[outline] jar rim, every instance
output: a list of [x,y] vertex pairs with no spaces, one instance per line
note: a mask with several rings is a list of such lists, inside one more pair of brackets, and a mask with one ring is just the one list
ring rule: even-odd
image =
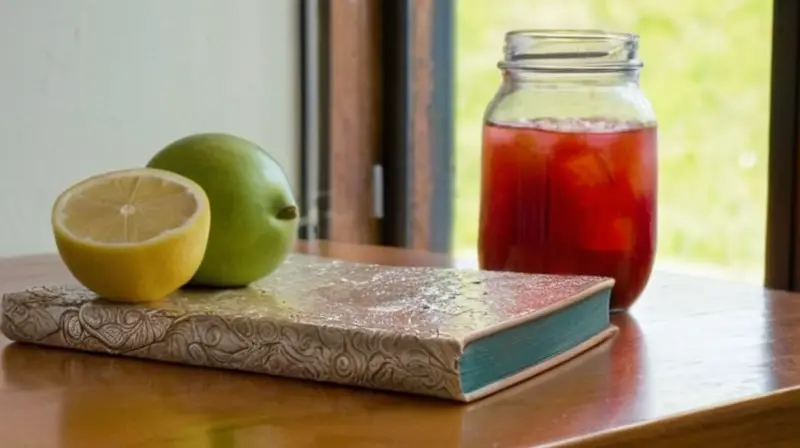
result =
[[638,58],[638,47],[639,37],[636,33],[607,31],[596,29],[520,29],[508,31],[505,35],[504,59],[497,64],[502,69],[566,73],[630,72],[640,70],[644,64]]
[[566,28],[562,29],[556,28],[543,28],[539,29],[517,29],[506,32],[506,39],[510,36],[526,36],[538,38],[553,38],[597,40],[603,39],[607,40],[628,41],[639,41],[639,35],[631,32],[625,32],[609,31],[598,29],[572,29]]

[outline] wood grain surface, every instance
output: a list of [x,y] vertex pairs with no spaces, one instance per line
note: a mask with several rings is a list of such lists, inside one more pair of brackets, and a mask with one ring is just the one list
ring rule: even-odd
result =
[[[657,272],[646,292],[629,314],[613,316],[621,331],[617,338],[591,353],[511,389],[469,405],[254,375],[173,365],[14,344],[0,338],[0,447],[164,447],[372,447],[376,446],[513,447],[552,444],[574,446],[800,446],[800,303],[800,294],[769,291],[753,286]],[[42,284],[74,282],[55,256],[47,255],[0,260],[0,293]],[[398,249],[318,243],[300,245],[299,250],[338,258],[395,265],[450,265],[448,257]]]
[[330,95],[329,108],[325,115],[330,135],[328,152],[329,170],[328,175],[329,191],[322,193],[328,195],[329,208],[328,212],[329,240],[346,243],[373,244],[379,242],[379,222],[372,214],[373,192],[372,174],[374,165],[379,161],[382,129],[382,98],[380,1],[328,1],[330,20],[327,42],[330,68],[328,91]]

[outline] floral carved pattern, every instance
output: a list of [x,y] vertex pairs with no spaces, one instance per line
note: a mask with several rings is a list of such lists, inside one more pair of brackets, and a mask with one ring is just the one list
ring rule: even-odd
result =
[[111,303],[93,298],[90,293],[74,289],[52,288],[36,288],[25,292],[6,295],[3,299],[2,332],[12,340],[118,355],[218,368],[231,369],[378,389],[399,391],[454,399],[460,395],[457,357],[460,350],[457,343],[450,341],[430,341],[409,335],[350,331],[337,328],[235,316],[230,318],[211,314],[184,314],[165,308],[150,308]]

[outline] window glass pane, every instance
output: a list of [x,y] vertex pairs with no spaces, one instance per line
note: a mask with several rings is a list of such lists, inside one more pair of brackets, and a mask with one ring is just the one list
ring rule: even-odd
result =
[[502,54],[503,36],[507,30],[525,28],[588,28],[635,32],[641,36],[642,87],[652,102],[659,121],[659,192],[657,268],[762,282],[764,265],[772,11],[771,0],[719,0],[711,2],[692,0],[569,0],[547,1],[513,0],[457,0],[457,46],[456,187],[453,251],[466,265],[475,264],[479,207],[481,132],[483,110],[501,82],[496,64]]

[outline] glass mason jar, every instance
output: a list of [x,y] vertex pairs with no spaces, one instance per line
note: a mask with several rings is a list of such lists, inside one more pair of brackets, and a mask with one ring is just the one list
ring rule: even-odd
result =
[[604,275],[616,279],[611,299],[612,311],[626,310],[638,297],[649,280],[656,246],[657,126],[651,104],[639,88],[639,73],[643,63],[637,58],[638,36],[632,34],[574,30],[531,30],[506,33],[505,58],[498,65],[502,73],[502,84],[485,111],[483,134],[481,203],[478,252],[481,269],[539,273]]

